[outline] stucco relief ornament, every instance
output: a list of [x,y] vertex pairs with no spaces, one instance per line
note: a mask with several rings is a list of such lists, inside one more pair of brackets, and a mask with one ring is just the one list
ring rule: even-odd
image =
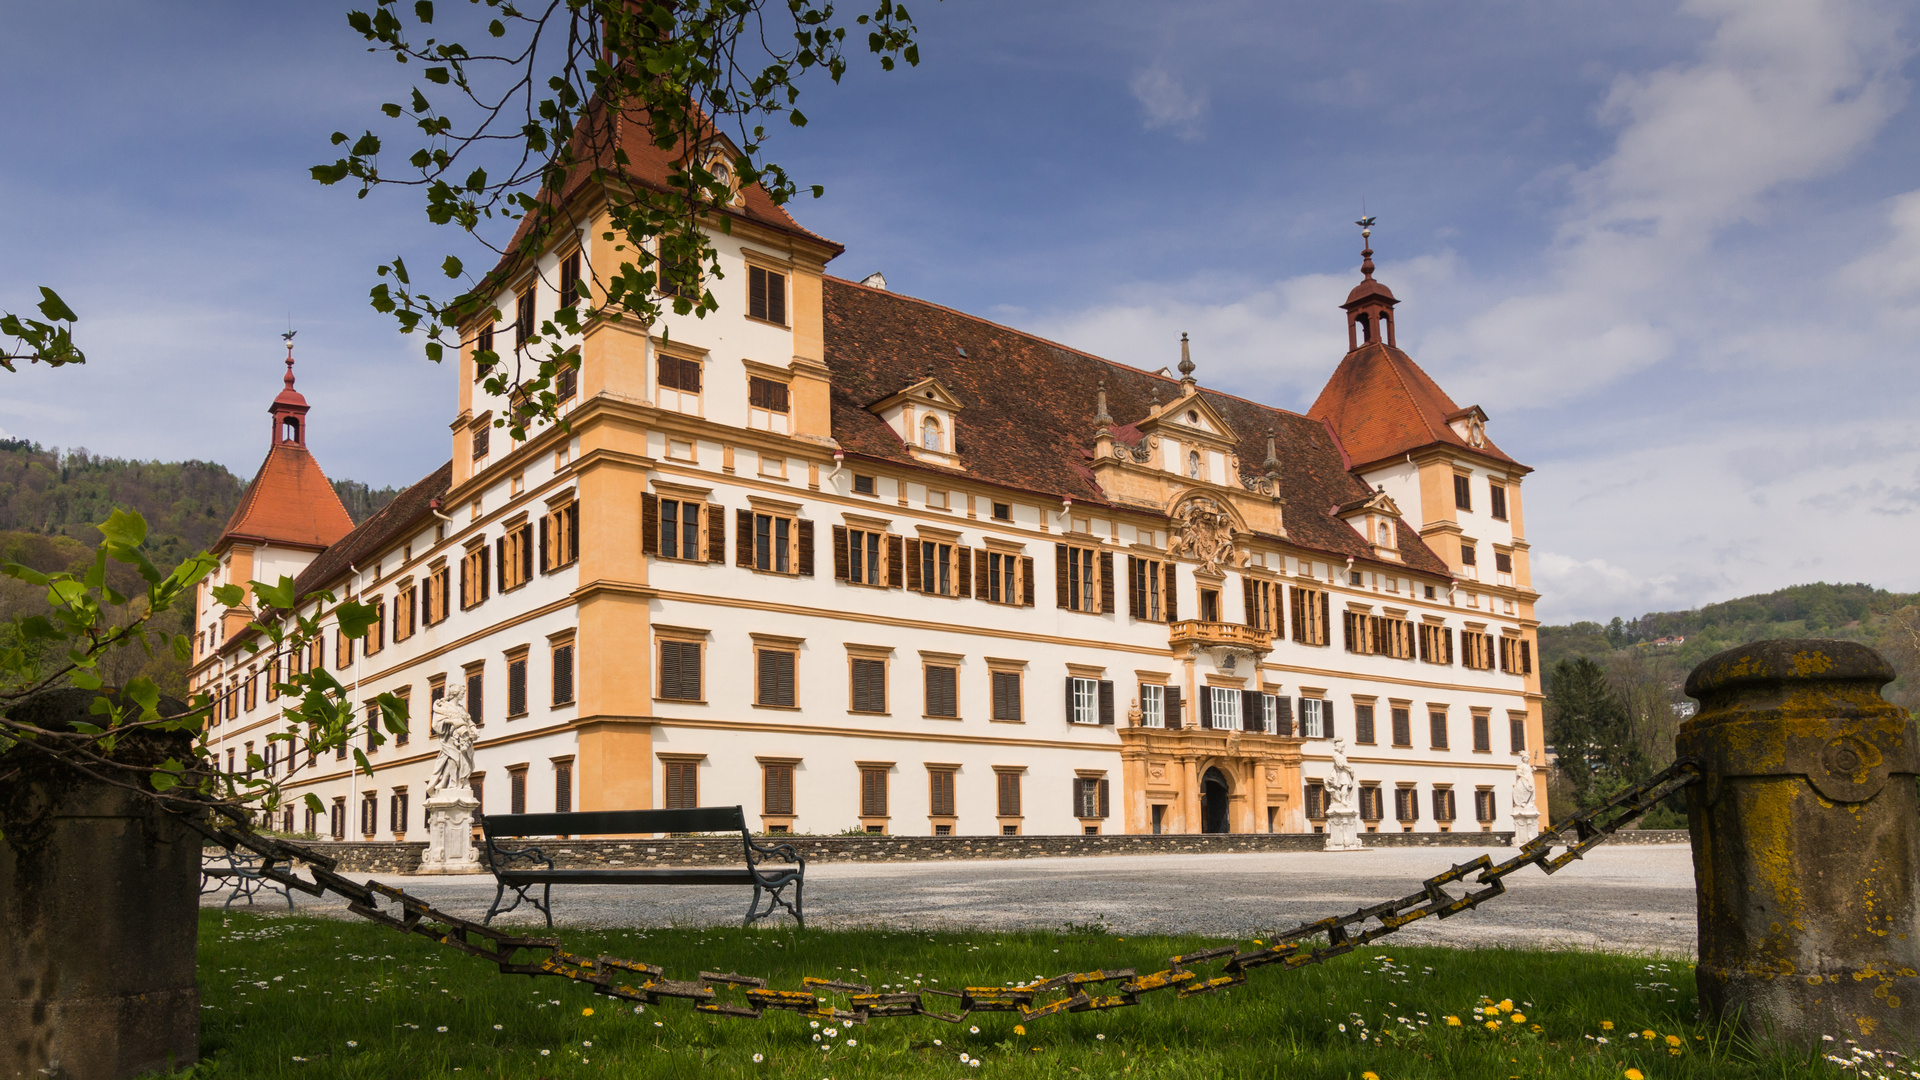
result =
[[1174,514],[1175,525],[1168,546],[1169,556],[1192,558],[1202,563],[1205,570],[1217,572],[1221,567],[1235,565],[1231,519],[1217,503],[1206,497],[1193,497],[1181,504]]
[[1345,738],[1335,738],[1332,745],[1333,775],[1325,784],[1330,812],[1357,812],[1357,783],[1354,772],[1347,758]]
[[430,730],[440,741],[438,768],[427,789],[428,799],[448,789],[464,795],[470,787],[477,730],[464,706],[464,689],[455,687],[431,707]]

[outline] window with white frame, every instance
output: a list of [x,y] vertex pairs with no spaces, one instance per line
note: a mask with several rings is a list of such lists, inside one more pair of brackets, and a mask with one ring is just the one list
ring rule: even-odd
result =
[[1095,725],[1099,724],[1099,681],[1094,679],[1074,677],[1070,679],[1071,699],[1071,709],[1069,718],[1071,723]]
[[1262,730],[1270,734],[1279,733],[1278,723],[1279,713],[1277,696],[1272,694],[1262,694],[1260,699],[1262,712]]
[[1211,686],[1207,688],[1210,697],[1212,724],[1216,730],[1241,730],[1241,692],[1236,688]]
[[1301,701],[1301,732],[1303,738],[1312,739],[1324,738],[1324,701],[1308,698]]
[[1139,704],[1142,726],[1152,728],[1163,728],[1165,724],[1165,686],[1156,684],[1141,684],[1140,689]]

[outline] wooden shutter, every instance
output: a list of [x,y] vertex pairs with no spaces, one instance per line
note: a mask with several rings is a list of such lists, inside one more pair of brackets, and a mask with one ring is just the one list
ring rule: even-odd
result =
[[579,557],[579,513],[580,505],[577,499],[568,504],[564,511],[564,516],[567,528],[567,540],[565,556],[568,563],[576,562]]
[[661,698],[677,699],[682,697],[680,674],[680,660],[677,643],[662,641],[658,644],[659,656],[659,680],[658,693]]
[[904,542],[906,588],[911,591],[924,591],[924,587],[921,562],[921,543],[918,539],[906,538]]
[[1276,703],[1276,729],[1273,734],[1284,736],[1292,736],[1295,730],[1292,699],[1284,695],[1277,695],[1275,699]]
[[1072,798],[1071,815],[1077,817],[1086,817],[1084,799],[1088,791],[1087,785],[1091,782],[1086,778],[1076,777],[1071,781],[1070,790]]
[[1164,723],[1167,729],[1178,729],[1182,727],[1182,705],[1181,688],[1176,686],[1167,686],[1164,691],[1163,702]]
[[886,771],[881,768],[861,769],[862,777],[862,816],[879,817],[887,815]]
[[1020,774],[1011,772],[996,773],[997,780],[998,810],[999,816],[1006,817],[1020,816],[1020,793],[1019,788]]
[[541,572],[545,573],[550,571],[553,565],[550,557],[550,541],[549,536],[556,522],[553,515],[549,514],[540,518],[539,551]]
[[1267,732],[1263,703],[1264,696],[1259,690],[1241,690],[1242,726],[1243,730],[1263,733]]
[[1261,623],[1256,591],[1256,582],[1250,577],[1242,574],[1245,621],[1245,625],[1252,627],[1259,627]]
[[963,546],[955,546],[954,553],[957,576],[958,596],[964,598],[972,597],[972,567],[973,563],[970,549]]
[[1429,627],[1424,624],[1417,628],[1416,651],[1417,658],[1423,661],[1427,660],[1429,651],[1428,640],[1431,631]]
[[1109,815],[1109,782],[1105,777],[1097,780],[1098,790],[1098,816],[1102,819],[1106,819]]
[[1075,689],[1076,677],[1068,676],[1066,680],[1066,718],[1069,723],[1075,722],[1077,718],[1075,708]]
[[793,811],[793,766],[782,764],[764,765],[764,787],[763,796],[764,812],[770,815],[791,815]]
[[710,563],[724,564],[726,560],[726,529],[724,508],[716,504],[707,504],[705,512],[705,523],[708,531],[706,560]]
[[497,587],[504,592],[508,586],[506,569],[507,565],[506,538],[504,535],[496,539],[495,550],[495,573],[498,579]]
[[1110,680],[1100,680],[1098,687],[1098,724],[1106,726],[1114,726],[1116,722],[1115,715],[1115,702],[1114,683]]
[[1521,674],[1532,674],[1531,642],[1523,639],[1520,642]]
[[759,267],[749,267],[749,314],[754,317],[764,319],[769,317],[768,306],[768,273]]
[[904,583],[904,547],[903,538],[895,535],[886,536],[887,563],[887,583],[889,588],[902,588]]
[[1127,611],[1131,619],[1144,619],[1144,591],[1141,586],[1142,577],[1139,558],[1130,554],[1127,558],[1129,588],[1128,593],[1129,606]]
[[[991,561],[989,552],[983,548],[974,550],[972,554],[973,564],[973,578],[980,583],[974,595],[983,601],[991,599]],[[1012,603],[1017,602],[1017,597],[1003,597],[1003,602]]]
[[1214,728],[1212,708],[1212,697],[1210,687],[1202,685],[1196,688],[1199,722],[1199,727],[1203,729],[1210,729]]
[[799,576],[810,577],[815,576],[815,533],[813,520],[800,518],[796,523],[796,536],[797,558],[796,572]]
[[1441,631],[1444,642],[1444,663],[1450,665],[1454,663],[1454,635],[1451,627],[1443,627]]
[[1163,607],[1166,619],[1170,623],[1178,621],[1176,564],[1170,561],[1164,565]]
[[1333,702],[1329,699],[1323,699],[1321,705],[1323,738],[1331,740],[1336,736]]
[[834,561],[834,578],[845,581],[850,580],[849,531],[847,527],[842,525],[834,525],[832,529],[833,557]]
[[1021,605],[1027,607],[1035,607],[1034,579],[1036,571],[1036,563],[1032,557],[1022,556],[1020,561],[1021,577]]
[[1069,582],[1068,549],[1065,544],[1056,544],[1056,607],[1068,608],[1070,596]]
[[755,566],[754,549],[754,514],[749,508],[736,511],[735,566],[750,567]]
[[941,769],[929,770],[930,813],[935,816],[951,816],[955,813],[954,790],[955,773],[951,770]]
[[1113,554],[1108,551],[1101,551],[1099,557],[1099,573],[1101,593],[1101,613],[1110,614],[1116,611],[1115,595],[1114,564]]
[[1320,594],[1318,601],[1318,617],[1320,629],[1320,638],[1323,645],[1331,640],[1330,620],[1330,612],[1325,594]]
[[530,523],[521,530],[522,540],[520,552],[521,572],[521,584],[530,581],[533,576],[533,546],[532,527]]

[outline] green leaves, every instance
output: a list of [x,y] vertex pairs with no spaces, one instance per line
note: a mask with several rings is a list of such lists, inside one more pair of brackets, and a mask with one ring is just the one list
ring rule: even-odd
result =
[[380,610],[378,606],[362,604],[352,601],[344,601],[335,608],[335,616],[342,634],[351,639],[358,639],[364,637],[368,629],[379,620]]
[[22,360],[56,366],[85,363],[84,353],[73,343],[72,326],[79,318],[59,295],[49,288],[40,286],[42,298],[37,308],[45,320],[25,319],[13,314],[0,314],[0,334],[14,339],[14,345],[0,350],[0,367],[16,372],[15,362]]

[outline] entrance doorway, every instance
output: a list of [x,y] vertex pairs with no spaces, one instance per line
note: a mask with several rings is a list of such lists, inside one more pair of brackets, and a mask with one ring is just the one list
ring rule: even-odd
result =
[[1228,808],[1229,788],[1224,775],[1216,768],[1209,768],[1201,779],[1201,804],[1202,832],[1207,833],[1228,833]]

